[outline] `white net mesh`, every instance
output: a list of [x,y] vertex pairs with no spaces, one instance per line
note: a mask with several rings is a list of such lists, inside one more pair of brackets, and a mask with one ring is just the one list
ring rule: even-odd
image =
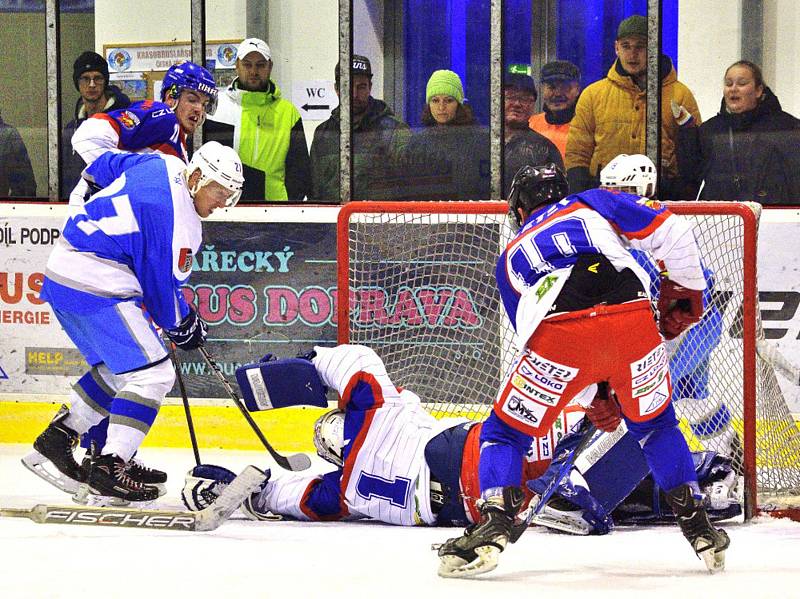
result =
[[[396,383],[414,390],[435,414],[486,418],[500,380],[513,357],[513,331],[504,313],[495,284],[494,273],[497,256],[514,235],[501,204],[485,203],[485,212],[474,214],[437,212],[454,208],[452,204],[426,204],[423,212],[387,212],[384,207],[371,212],[356,212],[349,214],[349,320],[339,325],[347,327],[349,342],[369,345],[379,353]],[[691,449],[714,449],[731,455],[737,468],[742,468],[743,450],[744,379],[742,329],[744,286],[744,221],[737,214],[686,215],[692,222],[711,286],[704,318],[693,330],[668,345],[677,409]],[[800,431],[788,410],[773,368],[760,357],[757,361],[757,433],[755,441],[759,502],[784,506],[800,493]]]

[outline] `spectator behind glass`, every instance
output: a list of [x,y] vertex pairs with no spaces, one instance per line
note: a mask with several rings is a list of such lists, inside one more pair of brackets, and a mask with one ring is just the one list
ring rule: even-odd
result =
[[[568,135],[565,160],[568,171],[571,194],[598,186],[600,170],[619,154],[645,154],[647,63],[647,18],[640,15],[634,15],[620,22],[615,43],[616,59],[605,78],[590,85],[581,93]],[[661,199],[687,199],[683,181],[679,177],[675,148],[677,144],[678,127],[673,118],[669,102],[674,101],[686,108],[696,121],[701,121],[696,101],[689,89],[677,80],[676,72],[668,56],[662,54],[659,66],[662,100],[661,128],[662,138],[660,179],[661,185]]]
[[[369,200],[396,199],[405,183],[397,168],[398,162],[410,138],[410,131],[407,124],[398,119],[385,103],[372,97],[372,71],[369,59],[360,55],[353,55],[351,66],[352,195],[352,200]],[[340,203],[339,170],[340,106],[331,112],[331,117],[316,128],[311,148],[311,159],[313,178],[313,201],[320,203]],[[341,95],[340,84],[340,67],[337,63],[335,70],[336,95]]]
[[477,123],[471,109],[464,101],[462,81],[455,72],[448,70],[437,70],[431,76],[426,87],[426,103],[422,113],[423,128],[413,135],[407,147],[403,164],[408,177],[408,199],[425,200],[489,200],[490,182],[489,161],[489,131]]
[[75,61],[73,67],[73,82],[80,95],[75,105],[74,117],[62,130],[60,151],[61,161],[61,187],[62,197],[75,187],[86,164],[82,158],[73,150],[71,139],[77,128],[88,118],[94,114],[125,108],[130,105],[130,99],[117,87],[109,83],[108,63],[101,55],[91,51],[85,51]]
[[273,64],[270,48],[264,41],[256,38],[247,38],[238,46],[236,65],[237,78],[226,89],[220,90],[217,111],[208,115],[204,131],[206,141],[214,140],[235,149],[242,160],[245,179],[241,203],[272,201],[302,202],[310,191],[311,170],[303,124],[298,110],[292,103],[282,97],[280,88],[271,79]]
[[540,133],[552,141],[559,150],[563,158],[566,152],[567,137],[571,121],[574,117],[576,103],[580,93],[580,71],[577,66],[568,61],[554,61],[544,65],[541,70],[540,78],[544,111],[531,117],[528,123],[531,129]]
[[19,133],[16,128],[6,123],[0,115],[0,198],[13,197],[20,197],[33,198],[36,194],[36,184],[27,149]]
[[514,176],[523,166],[553,163],[563,169],[563,160],[557,147],[546,137],[530,129],[529,122],[534,110],[537,94],[534,82],[530,76],[516,73],[505,73],[503,81],[504,118],[504,158],[503,197],[507,199]]
[[750,61],[737,61],[726,70],[723,85],[723,97],[719,113],[698,127],[688,115],[684,107],[675,103],[672,108],[676,121],[680,124],[678,156],[680,170],[702,188],[698,198],[704,200],[754,201],[764,204],[785,204],[800,205],[800,120],[782,110],[777,97],[764,83],[761,69]]

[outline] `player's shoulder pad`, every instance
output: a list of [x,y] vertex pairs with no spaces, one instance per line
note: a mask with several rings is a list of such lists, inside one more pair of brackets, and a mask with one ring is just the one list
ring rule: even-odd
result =
[[310,405],[320,407],[327,407],[326,389],[315,367],[310,361],[300,358],[284,358],[260,363],[244,365],[236,369],[236,380],[242,392],[245,404],[250,411],[258,411],[297,405]]

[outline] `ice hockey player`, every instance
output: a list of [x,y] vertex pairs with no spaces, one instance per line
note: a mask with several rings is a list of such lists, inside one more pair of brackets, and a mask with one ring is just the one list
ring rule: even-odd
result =
[[[93,115],[78,128],[72,138],[73,149],[89,166],[99,156],[108,151],[124,151],[141,153],[156,152],[175,156],[187,163],[188,159],[186,140],[215,108],[218,94],[213,77],[205,68],[190,62],[184,62],[170,67],[164,77],[160,94],[161,102],[150,100],[134,102],[128,108]],[[81,180],[70,195],[70,205],[82,205],[88,190],[86,183]]]
[[[255,518],[268,519],[274,514],[310,521],[370,518],[397,525],[467,525],[477,515],[472,498],[477,497],[477,441],[480,424],[459,419],[436,419],[425,410],[418,396],[410,390],[397,388],[390,378],[381,359],[371,348],[358,345],[340,345],[334,348],[316,347],[307,357],[311,373],[306,377],[294,359],[267,362],[264,368],[288,366],[280,378],[281,390],[271,387],[274,376],[263,376],[269,397],[298,397],[305,393],[304,388],[333,388],[340,394],[338,409],[327,412],[317,420],[314,429],[314,444],[320,456],[335,466],[335,470],[324,474],[304,473],[286,473],[272,479],[244,506]],[[189,472],[183,495],[184,501],[190,509],[201,509],[213,500],[226,475],[201,466]],[[252,409],[252,376],[245,378],[236,373],[247,406]],[[321,405],[327,405],[323,393]]]
[[[161,102],[147,100],[134,103],[127,108],[93,115],[80,126],[72,138],[73,148],[89,166],[99,156],[108,151],[124,151],[140,153],[160,153],[175,156],[187,162],[186,136],[193,134],[208,112],[213,112],[216,103],[217,93],[212,75],[204,68],[191,62],[184,62],[170,67],[165,75],[161,91]],[[58,488],[73,495],[77,489],[78,481],[69,479],[62,473],[50,468],[43,456],[34,451],[22,459],[27,468]],[[131,473],[142,482],[160,484],[166,483],[166,473],[146,466],[134,458]],[[98,371],[90,371],[74,384],[81,394],[90,394],[95,387],[109,388],[114,383],[104,380]],[[88,450],[92,443],[102,446],[105,442],[108,423],[107,419],[81,436],[80,445]],[[70,195],[70,210],[82,206],[91,193],[87,181],[82,178]]]
[[[478,460],[481,423],[454,419],[437,421],[421,408],[419,398],[407,389],[399,391],[391,382],[379,357],[369,348],[357,345],[342,345],[335,348],[317,347],[303,358],[274,359],[238,368],[237,377],[248,409],[259,410],[258,397],[270,397],[270,408],[295,404],[328,405],[324,390],[327,384],[340,391],[345,407],[324,413],[314,425],[313,438],[318,455],[336,467],[336,471],[277,475],[246,503],[245,511],[255,519],[268,520],[278,517],[311,521],[371,518],[391,524],[461,526],[478,521]],[[552,448],[558,435],[579,427],[584,413],[577,405],[564,411],[548,436],[535,440],[523,462],[522,480],[537,479],[550,463],[550,455],[558,455],[579,433],[567,434],[554,452]],[[216,466],[200,465],[188,472],[182,498],[188,508],[195,511],[209,506],[235,473]],[[619,492],[618,475],[608,475],[615,466],[602,460],[586,474],[588,480],[604,482],[598,496],[600,501]],[[587,526],[594,526],[594,532],[604,532],[604,517],[596,511],[583,514],[562,516],[561,521],[579,522],[571,528],[553,526],[558,529],[588,535]],[[397,480],[419,481],[413,490],[415,513],[427,516],[401,517],[401,511],[386,508],[390,505],[400,506]],[[656,516],[640,499],[645,493],[637,490],[630,505],[623,503],[632,520],[651,522]],[[703,474],[703,485],[716,484],[731,472],[705,458],[698,470]],[[615,442],[611,458],[624,460],[626,451],[630,467],[644,461],[637,442],[634,447]],[[355,456],[344,439],[363,439]],[[344,474],[350,468],[349,481],[361,480],[348,492]],[[385,401],[370,401],[377,388]],[[381,387],[360,385],[375,380]],[[358,434],[344,432],[360,426]],[[424,451],[405,451],[422,445]],[[397,451],[403,451],[403,459],[395,458]],[[352,466],[343,456],[352,456]],[[651,497],[654,486],[647,485]]]
[[[194,349],[204,342],[207,327],[183,297],[180,288],[187,280],[202,239],[201,220],[219,207],[236,205],[243,183],[241,162],[234,151],[211,141],[198,150],[188,165],[175,156],[156,154],[104,153],[83,174],[100,190],[69,218],[47,264],[40,297],[50,304],[57,319],[96,375],[82,380],[95,382],[72,388],[70,411],[61,410],[34,443],[34,448],[68,478],[86,483],[93,494],[130,501],[145,501],[157,498],[158,489],[130,476],[130,460],[147,433],[175,376],[165,347],[149,318],[182,350]],[[107,439],[91,463],[88,473],[75,461],[72,450],[79,436],[105,418],[110,417]]]
[[[606,384],[614,392],[629,431],[639,443],[659,488],[664,489],[684,535],[711,572],[722,570],[729,540],[725,532],[710,525],[688,447],[679,429],[670,399],[671,387],[666,351],[660,331],[673,338],[701,319],[704,280],[697,244],[687,223],[660,205],[636,196],[597,189],[569,196],[564,172],[553,164],[523,167],[515,177],[508,200],[510,213],[522,228],[498,259],[496,276],[501,298],[517,335],[520,352],[503,380],[491,414],[482,426],[479,472],[482,503],[480,522],[440,546],[440,576],[467,577],[493,570],[508,542],[524,499],[519,473],[522,457],[534,438],[543,434],[571,399],[595,398],[599,383]],[[649,278],[628,251],[628,247],[645,251],[664,263],[670,276],[661,282],[658,327],[648,297]]]
[[[692,432],[703,444],[705,448],[740,460],[740,440],[731,423],[733,416],[722,398],[712,396],[708,386],[710,356],[712,352],[719,344],[723,330],[722,304],[712,301],[714,286],[714,275],[711,269],[704,265],[703,270],[707,285],[703,293],[703,316],[699,323],[689,329],[683,336],[665,340],[670,362],[670,372],[673,383],[673,402],[678,413],[686,417]],[[614,158],[600,173],[601,188],[626,192],[649,198],[655,196],[657,176],[654,164],[647,156],[621,154]],[[632,250],[632,254],[651,277],[651,295],[657,298],[660,286],[660,268],[642,252]]]

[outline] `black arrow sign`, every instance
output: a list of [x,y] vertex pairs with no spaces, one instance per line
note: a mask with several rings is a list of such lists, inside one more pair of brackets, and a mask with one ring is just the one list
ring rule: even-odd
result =
[[304,111],[317,110],[327,110],[331,107],[328,105],[315,105],[305,104],[301,107]]

